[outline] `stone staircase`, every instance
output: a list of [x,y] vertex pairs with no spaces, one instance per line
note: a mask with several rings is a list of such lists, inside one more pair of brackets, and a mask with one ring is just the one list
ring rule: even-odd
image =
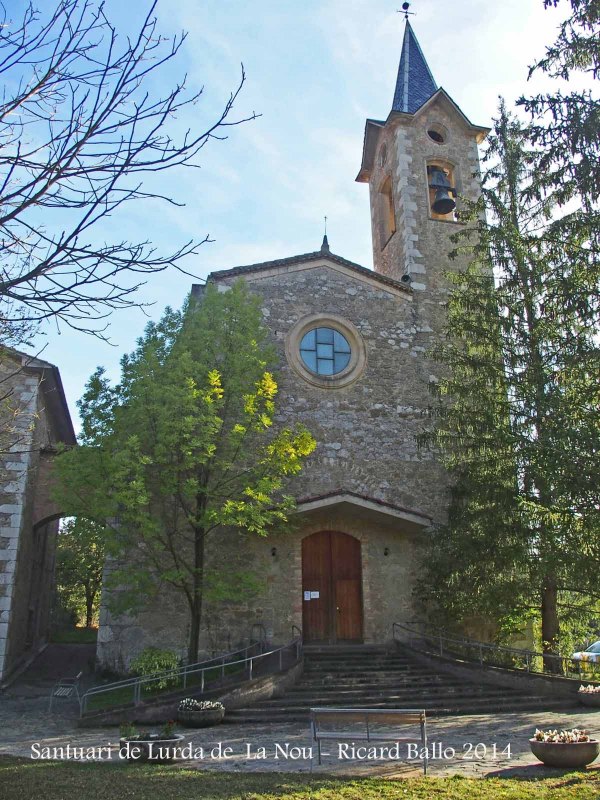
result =
[[421,666],[411,659],[410,654],[399,649],[389,652],[383,647],[363,645],[359,646],[306,646],[304,654],[304,672],[299,682],[281,697],[257,702],[249,707],[228,711],[225,721],[231,723],[250,722],[282,723],[308,720],[310,707],[327,706],[381,708],[424,708],[432,716],[456,714],[467,714],[545,710],[569,707],[569,701],[547,695],[532,695],[526,688],[520,689],[497,687],[474,680],[468,683],[462,678]]

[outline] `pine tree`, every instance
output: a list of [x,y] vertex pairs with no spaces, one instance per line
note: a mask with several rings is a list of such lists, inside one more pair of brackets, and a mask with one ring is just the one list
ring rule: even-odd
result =
[[453,286],[449,301],[447,338],[434,355],[448,369],[436,388],[440,401],[434,431],[421,438],[440,449],[454,481],[448,525],[437,534],[428,557],[430,600],[456,620],[475,613],[507,621],[532,615],[540,618],[546,670],[556,670],[561,616],[575,598],[598,598],[597,575],[600,562],[600,526],[596,470],[600,441],[600,354],[597,340],[599,271],[596,259],[590,255],[585,229],[563,226],[561,241],[557,241],[554,217],[558,198],[541,190],[536,180],[544,154],[529,145],[529,132],[502,107],[484,159],[485,170],[481,203],[467,207],[473,226],[458,236],[459,250],[471,253],[473,261],[468,271],[451,275]]
[[[570,0],[572,13],[561,25],[557,39],[546,51],[546,55],[531,67],[529,76],[540,71],[553,79],[568,81],[578,75],[585,75],[593,88],[565,93],[562,89],[528,98],[522,97],[519,102],[531,115],[530,138],[542,153],[536,183],[555,192],[558,202],[562,205],[572,200],[579,204],[581,212],[593,216],[590,220],[598,231],[598,199],[600,195],[600,104],[595,83],[600,77],[600,0]],[[559,0],[543,0],[546,8],[559,5]]]

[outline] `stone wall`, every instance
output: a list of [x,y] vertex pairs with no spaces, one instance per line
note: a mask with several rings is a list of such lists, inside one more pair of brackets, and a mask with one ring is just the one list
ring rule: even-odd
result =
[[4,380],[3,387],[11,388],[12,394],[2,407],[3,430],[7,430],[8,422],[12,419],[12,430],[4,443],[5,455],[2,460],[3,482],[4,487],[0,502],[0,679],[5,678],[26,658],[37,651],[48,638],[53,585],[55,543],[58,525],[55,518],[57,511],[49,496],[52,450],[59,437],[53,417],[48,411],[42,383],[45,367],[40,367],[20,355],[4,351],[0,365]]
[[[432,218],[429,205],[427,164],[433,160],[440,160],[452,165],[458,193],[457,207],[460,211],[460,195],[474,202],[479,197],[481,189],[477,134],[469,130],[462,116],[442,95],[415,116],[392,115],[380,133],[377,152],[386,147],[388,155],[384,165],[376,156],[369,182],[371,205],[374,263],[375,270],[398,280],[406,273],[411,275],[417,314],[423,335],[421,344],[427,349],[441,334],[445,321],[444,307],[448,288],[444,273],[464,269],[469,259],[464,255],[450,261],[448,255],[456,246],[449,237],[465,227],[462,223]],[[396,220],[396,232],[382,249],[381,235],[381,207],[378,196],[380,187],[389,175],[392,181]],[[445,141],[441,144],[432,140],[427,132],[433,125],[445,130]]]
[[[429,368],[422,354],[423,338],[410,294],[331,266],[325,256],[322,263],[300,265],[296,270],[258,272],[247,278],[249,287],[262,297],[263,314],[279,353],[277,425],[286,426],[304,423],[317,439],[317,449],[288,488],[298,498],[312,498],[342,490],[375,499],[441,522],[445,517],[446,485],[444,472],[427,451],[419,451],[415,438],[427,423],[424,411],[429,402]],[[376,642],[391,639],[391,624],[416,616],[411,592],[418,578],[418,543],[429,534],[406,525],[399,518],[347,508],[300,516],[295,532],[259,539],[222,532],[210,549],[208,569],[217,564],[234,570],[237,561],[254,572],[264,586],[258,595],[239,602],[206,607],[202,643],[204,652],[227,649],[248,640],[254,622],[263,624],[274,641],[290,640],[292,624],[302,626],[301,538],[318,530],[337,530],[357,537],[362,543],[365,641]],[[356,326],[366,349],[366,367],[354,382],[337,389],[313,386],[298,375],[286,358],[286,343],[293,328],[304,316],[317,313],[334,314]],[[103,602],[98,654],[102,664],[121,671],[145,646],[156,645],[184,654],[187,635],[187,609],[184,599],[163,586],[158,597],[140,616],[112,618]],[[222,280],[224,286],[235,278]]]

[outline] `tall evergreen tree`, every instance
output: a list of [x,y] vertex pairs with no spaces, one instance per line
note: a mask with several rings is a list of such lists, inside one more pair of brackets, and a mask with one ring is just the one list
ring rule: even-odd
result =
[[531,615],[540,617],[546,669],[556,669],[561,617],[575,598],[598,598],[597,577],[600,560],[600,512],[596,464],[600,449],[600,353],[597,341],[599,266],[589,252],[585,230],[565,226],[558,242],[553,218],[558,198],[541,190],[536,180],[545,154],[529,147],[529,132],[502,107],[484,159],[485,172],[481,202],[467,209],[473,226],[458,236],[459,249],[471,253],[473,261],[468,272],[451,274],[453,289],[449,300],[447,337],[435,355],[448,369],[436,388],[440,398],[434,430],[422,439],[440,448],[454,482],[448,525],[437,534],[428,557],[430,600],[457,620],[476,613],[509,620]]
[[[573,200],[578,203],[580,212],[592,216],[588,221],[598,231],[598,199],[600,195],[600,105],[597,88],[600,77],[600,0],[569,0],[572,14],[561,24],[556,41],[546,49],[546,55],[531,67],[530,74],[543,73],[559,82],[562,88],[528,98],[522,97],[518,103],[531,113],[530,139],[542,151],[536,183],[555,192],[561,205]],[[583,74],[589,82],[591,88],[573,91],[563,82]],[[561,0],[544,0],[544,7],[558,6]]]
[[117,566],[111,573],[111,585],[118,588],[111,605],[116,612],[140,609],[162,584],[168,584],[184,596],[189,609],[188,662],[196,662],[206,594],[238,598],[252,577],[230,566],[225,574],[211,567],[206,556],[211,542],[217,546],[224,528],[232,528],[241,534],[264,535],[286,520],[293,501],[283,493],[285,480],[300,470],[305,457],[313,451],[316,442],[304,428],[272,430],[277,384],[267,366],[273,355],[262,324],[259,302],[240,281],[224,294],[207,285],[201,302],[179,312],[167,311],[159,323],[149,325],[135,352],[123,358],[121,384],[113,389],[99,369],[92,377],[79,407],[83,421],[82,446],[58,457],[60,501],[69,514],[86,516],[106,526],[107,521],[118,517],[119,525],[107,526],[107,547]]

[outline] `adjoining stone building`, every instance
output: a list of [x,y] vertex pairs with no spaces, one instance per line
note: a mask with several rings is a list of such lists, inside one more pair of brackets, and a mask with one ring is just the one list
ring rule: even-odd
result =
[[[372,221],[374,272],[331,252],[326,238],[317,252],[212,273],[208,278],[224,291],[241,276],[262,299],[263,315],[279,353],[278,417],[281,424],[305,423],[319,444],[291,489],[298,501],[296,531],[264,540],[235,540],[207,557],[219,560],[235,557],[251,564],[264,581],[260,597],[206,609],[203,647],[214,651],[247,638],[254,623],[262,623],[271,639],[284,642],[292,637],[292,624],[302,628],[305,641],[382,642],[391,638],[392,623],[414,619],[413,589],[419,578],[420,546],[436,523],[444,521],[448,502],[446,474],[429,452],[417,450],[416,437],[424,425],[424,411],[431,402],[428,386],[436,372],[426,353],[442,334],[447,293],[445,270],[465,268],[460,259],[449,262],[450,236],[457,231],[456,207],[461,195],[475,201],[480,193],[478,146],[490,129],[473,125],[442,88],[437,88],[411,27],[407,21],[392,110],[385,120],[367,120],[359,181],[369,184]],[[164,595],[159,604],[136,617],[113,618],[102,609],[98,656],[103,664],[122,668],[140,649],[151,644],[185,653],[187,612],[180,601]]]
[[48,640],[53,595],[55,546],[60,514],[50,498],[52,463],[58,443],[74,445],[76,440],[58,369],[49,362],[3,347],[0,353],[0,384],[4,401],[0,403],[1,439],[0,475],[2,484],[0,495],[0,683],[21,666],[36,655]]

